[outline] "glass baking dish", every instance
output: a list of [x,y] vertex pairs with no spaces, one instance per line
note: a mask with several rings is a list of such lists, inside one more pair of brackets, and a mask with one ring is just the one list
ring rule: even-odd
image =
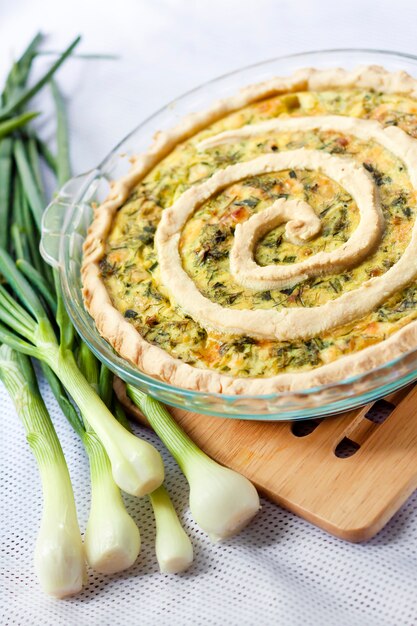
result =
[[340,66],[349,69],[359,65],[379,64],[390,70],[403,70],[417,75],[417,57],[390,51],[347,49],[311,52],[282,57],[242,69],[209,82],[187,93],[163,108],[142,123],[118,145],[95,169],[70,180],[46,209],[43,220],[41,250],[45,259],[59,270],[66,307],[79,334],[99,359],[121,378],[145,391],[162,402],[200,413],[245,419],[272,420],[298,420],[342,412],[384,396],[417,379],[417,350],[413,350],[382,366],[363,374],[334,383],[298,391],[278,393],[260,396],[230,395],[193,391],[176,387],[149,376],[116,354],[112,348],[99,334],[92,319],[83,306],[80,271],[83,241],[92,216],[91,203],[103,201],[110,191],[110,182],[126,174],[130,168],[130,157],[146,150],[155,132],[172,127],[186,114],[207,108],[215,99],[232,95],[244,86],[280,75],[287,75],[302,67],[310,66],[321,68]]

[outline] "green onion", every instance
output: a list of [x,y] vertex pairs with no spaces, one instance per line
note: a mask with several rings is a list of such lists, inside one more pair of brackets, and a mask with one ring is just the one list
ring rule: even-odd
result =
[[165,487],[161,486],[149,495],[154,512],[156,524],[156,538],[155,545],[156,555],[161,573],[178,573],[183,571],[189,567],[193,560],[193,550],[191,542],[189,538],[182,527]]
[[87,432],[83,439],[84,445],[89,457],[91,482],[91,503],[89,517],[85,534],[85,549],[88,562],[93,569],[104,574],[111,574],[122,571],[132,566],[136,560],[141,546],[139,529],[132,518],[128,513],[123,502],[120,491],[113,478],[109,459],[98,437],[94,434]]
[[196,446],[175,421],[164,406],[128,383],[127,390],[128,395],[145,416],[154,430],[174,457],[187,479],[190,487],[190,510],[197,524],[215,541],[228,537],[236,533],[251,520],[260,508],[259,498],[256,490],[250,481],[236,472],[220,465],[211,459]]
[[[123,502],[120,491],[114,481],[108,456],[101,442],[86,419],[81,437],[89,458],[91,483],[91,501],[90,512],[85,535],[85,549],[88,563],[94,569],[104,574],[111,574],[122,571],[132,566],[136,560],[140,550],[140,535],[139,530],[133,519],[128,513]],[[81,370],[92,387],[97,390],[99,386],[99,373],[98,362],[85,344],[81,344],[78,353],[78,362]]]
[[41,523],[35,550],[35,568],[43,590],[49,594],[58,597],[65,597],[79,592],[82,587],[85,567],[83,549],[71,483],[65,459],[57,436],[39,391],[35,375],[29,359],[25,356],[15,352],[5,344],[0,349],[0,377],[13,400],[18,414],[25,428],[27,440],[37,461],[42,484],[44,503]]
[[128,432],[115,418],[79,370],[72,351],[73,328],[62,303],[62,299],[58,293],[57,323],[60,329],[60,341],[57,340],[54,329],[40,300],[30,284],[17,268],[7,253],[0,249],[0,271],[24,307],[15,302],[13,308],[16,321],[10,313],[10,304],[0,299],[0,319],[4,325],[0,325],[0,341],[16,349],[45,362],[55,373],[73,399],[100,439],[110,459],[114,480],[121,489],[133,495],[144,495],[156,489],[163,482],[164,472],[162,460],[159,453],[152,445]]

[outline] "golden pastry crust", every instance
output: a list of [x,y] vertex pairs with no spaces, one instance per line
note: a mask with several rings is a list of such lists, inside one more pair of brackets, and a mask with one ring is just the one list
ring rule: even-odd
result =
[[[105,244],[115,212],[124,204],[134,186],[178,144],[233,111],[272,95],[298,91],[319,90],[334,87],[349,87],[372,89],[387,93],[399,93],[417,97],[417,81],[403,72],[390,73],[382,68],[371,66],[349,72],[341,69],[325,70],[304,69],[287,78],[276,78],[264,83],[247,87],[234,97],[217,102],[207,111],[191,115],[170,131],[157,134],[153,145],[146,153],[138,157],[129,175],[116,182],[108,199],[94,211],[94,218],[85,241],[82,271],[84,300],[87,309],[94,319],[98,330],[119,354],[148,374],[177,386],[195,390],[236,394],[265,394],[287,390],[298,390],[341,380],[367,371],[401,355],[417,345],[417,322],[411,322],[380,343],[311,370],[279,374],[268,378],[242,378],[225,375],[217,371],[192,366],[145,340],[129,321],[114,307],[101,275],[100,263],[105,253]],[[413,279],[417,273],[417,226],[413,230],[410,242],[399,262],[381,276],[372,278],[357,289],[319,307],[273,311],[238,311],[221,307],[208,300],[196,302],[197,288],[193,293],[181,278],[172,283],[176,275],[171,270],[173,266],[178,270],[178,226],[182,201],[185,212],[190,206],[190,198],[183,200],[187,193],[192,197],[198,186],[183,194],[173,206],[165,210],[156,235],[156,243],[167,281],[165,285],[182,305],[193,304],[191,313],[202,325],[224,327],[225,312],[229,311],[233,330],[259,336],[287,338],[309,336],[319,328],[331,328],[357,316],[359,312],[375,305],[391,291]],[[417,141],[396,127],[382,128],[377,122],[339,117],[337,122],[346,125],[346,132],[378,138],[385,146],[399,156],[406,165],[413,186],[417,188]],[[370,198],[365,182],[359,188],[359,194],[363,192],[367,209],[373,209],[376,217],[364,219],[362,227],[368,232],[371,246],[381,229],[377,198]],[[203,149],[220,141],[228,141],[233,133],[256,133],[255,125],[226,132],[202,142]],[[285,119],[282,124],[311,125],[320,121],[313,117]],[[266,171],[273,171],[275,154],[265,159]],[[248,163],[244,162],[230,167],[245,174]],[[242,326],[242,320],[253,314],[252,327]],[[323,119],[320,124],[334,125],[335,120]],[[206,310],[212,306],[214,317],[209,317]],[[228,168],[224,168],[218,177],[227,176]],[[279,119],[263,123],[280,125]]]

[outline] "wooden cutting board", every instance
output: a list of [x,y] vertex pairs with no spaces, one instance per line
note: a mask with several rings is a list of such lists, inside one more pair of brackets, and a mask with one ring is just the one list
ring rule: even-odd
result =
[[[304,422],[267,422],[227,419],[203,415],[169,407],[176,420],[199,446],[211,457],[248,477],[266,497],[338,537],[353,542],[369,539],[379,531],[417,487],[417,386],[398,391],[384,399],[338,416]],[[136,418],[141,419],[140,413],[136,410]]]

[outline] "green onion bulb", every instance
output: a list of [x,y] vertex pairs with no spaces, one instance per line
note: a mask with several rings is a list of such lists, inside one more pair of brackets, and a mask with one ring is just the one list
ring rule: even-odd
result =
[[163,485],[149,495],[154,512],[156,524],[156,539],[155,546],[156,554],[159,566],[161,572],[170,574],[182,572],[190,566],[193,560],[193,550],[191,542],[189,538],[182,527],[167,491]]
[[115,483],[112,475],[110,463],[106,453],[97,437],[93,434],[89,433],[84,436],[84,441],[90,460],[91,486],[91,504],[89,517],[86,530],[84,543],[88,563],[95,570],[104,574],[113,574],[124,570],[132,566],[136,560],[139,553],[141,544],[139,529],[125,507],[119,489]]
[[259,497],[255,488],[250,481],[238,473],[219,464],[208,457],[188,436],[179,426],[164,406],[131,385],[127,385],[127,394],[147,418],[152,427],[177,461],[187,479],[190,486],[190,509],[195,520],[202,529],[206,531],[214,542],[235,534],[250,521],[260,508]]

